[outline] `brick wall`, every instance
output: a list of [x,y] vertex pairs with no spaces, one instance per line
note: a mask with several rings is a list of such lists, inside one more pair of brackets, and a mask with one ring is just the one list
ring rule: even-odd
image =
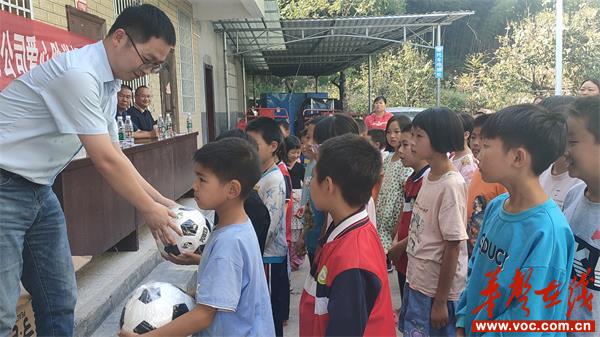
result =
[[[33,6],[33,13],[34,19],[40,21],[62,28],[66,30],[67,26],[66,11],[65,6],[68,5],[75,7],[75,0],[32,0]],[[107,30],[112,25],[114,18],[114,11],[113,0],[88,0],[87,2],[88,12],[98,16],[106,20]]]
[[[213,69],[215,96],[215,109],[217,113],[225,111],[223,69],[223,53],[222,36],[213,32],[212,24],[206,21],[198,22],[192,18],[192,42],[194,66],[195,98],[195,111],[192,115],[194,122],[194,131],[200,131],[199,139],[202,144],[204,128],[203,120],[206,116],[204,69],[204,63],[212,65]],[[33,0],[33,19],[67,30],[66,5],[75,6],[75,0]],[[241,68],[239,59],[229,58],[229,86],[230,108],[232,115],[239,111],[243,110],[241,76]],[[186,0],[144,0],[144,3],[152,4],[160,8],[166,13],[173,23],[177,34],[179,34],[179,25],[177,11],[180,10],[193,18],[193,9],[191,3]],[[87,0],[87,11],[106,20],[106,28],[109,29],[115,18],[114,0]],[[148,75],[148,81],[153,97],[150,107],[155,117],[160,113],[161,105],[159,75]],[[180,75],[182,71],[178,48],[175,48],[176,70],[178,79],[177,88],[177,107],[181,109],[182,96]],[[179,128],[183,133],[186,129],[186,116],[182,114],[178,119],[179,123]]]

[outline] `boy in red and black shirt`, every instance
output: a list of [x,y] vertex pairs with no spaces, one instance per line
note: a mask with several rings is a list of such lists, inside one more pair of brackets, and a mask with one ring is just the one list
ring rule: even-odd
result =
[[364,139],[356,135],[348,134],[329,139],[319,147],[316,164],[311,182],[311,197],[317,209],[329,213],[333,220],[321,240],[300,301],[300,336],[396,336],[387,271],[384,264],[385,254],[375,227],[370,222],[365,208],[381,168],[380,153]]
[[401,144],[398,149],[402,163],[405,167],[409,167],[413,169],[413,173],[406,181],[404,187],[404,202],[403,211],[399,220],[396,232],[395,243],[388,252],[388,257],[393,261],[397,271],[398,281],[402,298],[404,298],[403,290],[406,280],[407,256],[405,252],[399,254],[397,243],[401,241],[408,236],[410,222],[412,217],[412,209],[422,185],[423,178],[429,171],[429,166],[426,161],[415,156],[412,150],[412,125],[408,123],[401,131],[400,139]]

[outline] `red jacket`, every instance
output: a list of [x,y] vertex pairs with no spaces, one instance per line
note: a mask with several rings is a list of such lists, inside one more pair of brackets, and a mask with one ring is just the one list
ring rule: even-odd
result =
[[361,210],[334,227],[330,226],[317,252],[311,272],[306,281],[300,303],[300,336],[395,336],[396,332],[387,273],[383,248],[376,230],[369,220],[366,210]]

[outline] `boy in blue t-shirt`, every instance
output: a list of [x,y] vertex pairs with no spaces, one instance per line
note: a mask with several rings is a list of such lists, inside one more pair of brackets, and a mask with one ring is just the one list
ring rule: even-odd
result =
[[[503,194],[494,199],[486,209],[482,226],[469,263],[469,278],[457,307],[457,335],[477,336],[483,333],[472,331],[472,321],[477,320],[491,321],[504,320],[566,320],[569,281],[574,251],[574,239],[569,225],[557,205],[545,193],[539,183],[538,175],[564,153],[566,142],[566,124],[562,115],[549,113],[542,108],[528,104],[507,107],[491,116],[482,127],[483,146],[479,154],[480,170],[483,180],[489,183],[500,183],[507,188],[509,194]],[[554,285],[558,285],[555,290],[559,304],[551,306],[544,293]],[[545,335],[561,336],[565,333],[545,333]],[[487,332],[485,336],[496,335]]]
[[[204,336],[275,336],[268,290],[263,267],[258,240],[252,225],[244,209],[244,201],[260,178],[261,174],[259,156],[256,150],[246,141],[236,138],[229,138],[207,144],[194,154],[196,180],[193,186],[195,199],[200,209],[214,209],[219,219],[204,249],[198,272],[196,297],[197,307],[166,325],[146,334],[150,336],[187,336],[198,332]],[[120,331],[120,337],[136,335]]]

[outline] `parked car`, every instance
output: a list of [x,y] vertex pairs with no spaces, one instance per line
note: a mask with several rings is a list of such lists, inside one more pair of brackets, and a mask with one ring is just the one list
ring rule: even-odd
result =
[[404,114],[408,116],[411,120],[420,112],[424,110],[425,110],[425,108],[413,107],[387,107],[386,110],[387,111],[394,114],[395,115]]

